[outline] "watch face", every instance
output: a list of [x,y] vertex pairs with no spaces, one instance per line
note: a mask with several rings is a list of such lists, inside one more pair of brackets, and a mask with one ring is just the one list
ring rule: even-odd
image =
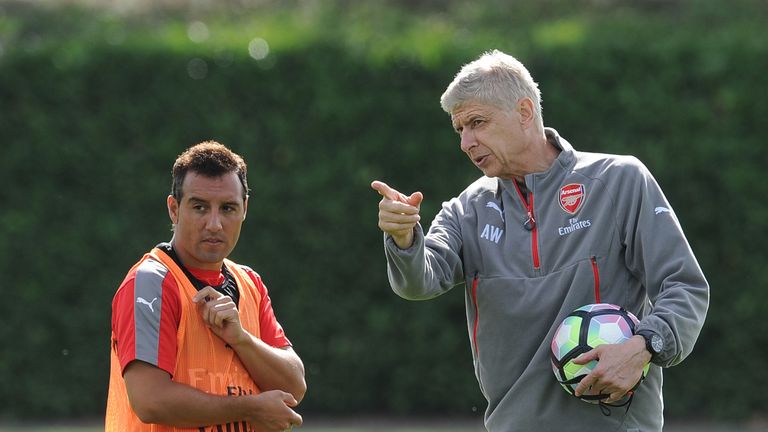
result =
[[662,351],[663,347],[663,343],[662,338],[658,335],[654,334],[651,338],[651,345],[653,349],[656,353],[660,353]]

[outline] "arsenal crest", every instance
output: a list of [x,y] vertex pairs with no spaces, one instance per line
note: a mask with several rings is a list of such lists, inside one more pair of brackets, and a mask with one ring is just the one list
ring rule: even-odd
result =
[[574,214],[579,210],[585,199],[585,188],[583,184],[569,184],[561,187],[559,194],[559,204],[564,211],[570,214]]

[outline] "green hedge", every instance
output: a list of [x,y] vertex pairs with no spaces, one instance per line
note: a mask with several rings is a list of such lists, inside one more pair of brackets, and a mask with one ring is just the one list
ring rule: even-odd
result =
[[[510,18],[517,26],[507,31],[494,11],[467,15],[457,1],[449,18],[437,19],[425,1],[427,22],[388,8],[381,28],[367,28],[367,19],[383,12],[372,6],[345,12],[315,11],[313,17],[285,10],[226,26],[216,17],[208,42],[190,43],[184,22],[171,19],[149,25],[106,17],[94,19],[86,11],[17,11],[0,22],[0,272],[5,300],[1,303],[0,418],[56,418],[100,415],[104,408],[107,380],[111,297],[128,268],[151,246],[171,236],[164,199],[170,187],[170,165],[183,148],[205,139],[217,139],[241,153],[249,164],[252,193],[249,216],[233,258],[259,270],[270,289],[277,315],[306,365],[309,391],[301,409],[306,415],[411,414],[480,415],[485,406],[474,380],[460,288],[430,303],[404,302],[389,291],[376,216],[377,194],[368,187],[371,180],[380,178],[405,191],[423,190],[426,220],[479,173],[462,156],[447,116],[439,109],[438,98],[459,66],[494,46],[517,55],[529,67],[543,90],[545,124],[555,127],[581,150],[637,154],[652,170],[669,197],[712,286],[711,312],[695,352],[685,363],[665,373],[666,404],[669,415],[744,418],[765,412],[760,390],[768,385],[763,348],[768,345],[767,308],[760,293],[767,282],[768,209],[759,185],[767,154],[758,131],[768,111],[764,94],[768,86],[768,43],[745,17],[715,18],[713,1],[697,8],[681,1],[665,12],[615,9],[611,15],[567,9],[560,15],[538,21]],[[265,60],[251,59],[246,48],[253,37],[264,37],[271,49]],[[461,32],[461,27],[482,21],[492,23],[485,32]],[[32,38],[41,22],[58,24],[42,37]],[[673,28],[668,13],[686,25]]]

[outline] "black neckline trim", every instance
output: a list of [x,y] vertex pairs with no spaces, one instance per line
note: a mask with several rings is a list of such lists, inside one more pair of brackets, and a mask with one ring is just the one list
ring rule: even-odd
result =
[[[209,285],[196,277],[189,271],[187,267],[182,264],[177,254],[170,243],[164,242],[157,245],[156,247],[168,255],[179,267],[198,292]],[[236,280],[229,270],[226,265],[222,265],[221,271],[224,276],[224,282],[216,286],[211,286],[217,291],[225,295],[232,297],[236,304],[239,304],[239,291]]]

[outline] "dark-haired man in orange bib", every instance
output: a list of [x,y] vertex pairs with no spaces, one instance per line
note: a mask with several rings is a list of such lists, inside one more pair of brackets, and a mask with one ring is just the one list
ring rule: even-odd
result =
[[179,156],[173,167],[173,186],[167,204],[174,231],[171,243],[162,243],[150,251],[131,269],[115,295],[112,307],[112,338],[110,384],[105,425],[106,432],[143,431],[284,431],[302,423],[302,418],[293,409],[303,397],[306,390],[303,365],[275,317],[266,288],[257,272],[226,259],[236,245],[248,205],[247,168],[242,158],[221,144],[209,141],[193,146]]

